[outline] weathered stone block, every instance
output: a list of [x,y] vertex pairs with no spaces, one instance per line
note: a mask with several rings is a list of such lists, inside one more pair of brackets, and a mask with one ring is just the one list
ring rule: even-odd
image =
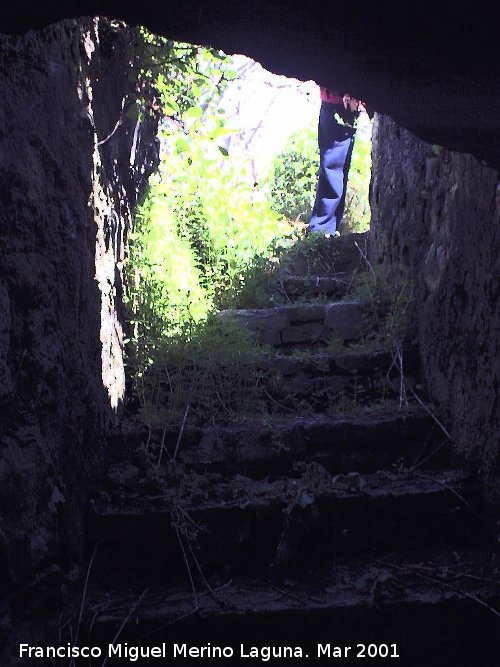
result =
[[372,264],[383,263],[390,272],[404,267],[406,277],[414,287],[414,299],[409,310],[418,342],[426,384],[439,416],[451,433],[452,449],[480,469],[485,485],[485,494],[498,513],[500,506],[500,412],[498,408],[498,388],[500,384],[499,344],[500,314],[499,286],[500,264],[500,193],[498,172],[472,157],[427,144],[396,125],[390,117],[379,116],[376,122],[373,145],[373,179],[371,185],[371,222],[369,259]]
[[329,329],[322,323],[305,323],[289,327],[282,332],[282,339],[283,343],[300,343],[315,342],[319,340],[327,340],[329,335]]
[[286,307],[290,313],[290,322],[308,322],[324,320],[325,312],[325,306],[321,304],[303,304]]
[[277,346],[282,344],[282,336],[281,331],[273,329],[269,330],[263,329],[257,332],[257,340],[261,343],[267,345],[272,345]]
[[339,302],[325,305],[325,325],[330,328],[333,333],[345,340],[351,340],[359,337],[363,321],[363,317],[364,305],[358,302]]
[[290,325],[290,315],[287,308],[273,308],[271,309],[251,309],[227,310],[220,313],[220,316],[224,318],[230,318],[236,321],[242,326],[252,331],[272,330],[276,331],[280,331]]

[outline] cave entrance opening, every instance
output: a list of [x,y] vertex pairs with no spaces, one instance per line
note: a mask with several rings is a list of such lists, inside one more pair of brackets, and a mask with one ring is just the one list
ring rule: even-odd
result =
[[[254,365],[253,350],[242,333],[231,329],[229,350],[227,325],[222,326],[216,314],[225,309],[270,308],[290,301],[280,279],[292,262],[307,263],[313,252],[324,252],[325,235],[307,233],[318,180],[318,121],[321,103],[320,86],[312,81],[304,82],[273,74],[248,57],[174,41],[142,31],[141,84],[148,112],[156,114],[160,125],[160,166],[150,181],[148,194],[137,212],[126,269],[127,298],[130,315],[129,361],[141,408],[151,410],[150,419],[158,415],[152,384],[146,380],[152,367],[166,368],[165,358],[185,368],[185,376],[192,376],[193,357],[203,357],[234,354],[235,366]],[[365,112],[358,118],[343,219],[338,233],[366,231],[370,220],[368,194],[371,166],[371,121]],[[169,409],[179,419],[188,403],[185,386]],[[173,388],[172,377],[157,381]],[[173,415],[161,415],[160,422]],[[249,359],[242,359],[242,348]],[[198,368],[198,387],[202,384]]]

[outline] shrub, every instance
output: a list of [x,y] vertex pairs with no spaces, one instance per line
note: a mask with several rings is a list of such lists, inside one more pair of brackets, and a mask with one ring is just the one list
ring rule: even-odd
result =
[[[129,363],[137,384],[151,365],[158,361],[160,350],[174,340],[182,345],[187,333],[193,337],[195,326],[201,326],[212,311],[237,304],[239,295],[246,287],[246,280],[259,262],[266,263],[274,237],[282,235],[289,229],[279,215],[270,208],[265,189],[251,188],[238,160],[234,161],[223,144],[231,130],[226,126],[218,106],[225,80],[231,76],[231,61],[217,52],[168,42],[168,52],[174,60],[170,64],[159,58],[153,58],[155,66],[145,74],[150,79],[156,71],[156,84],[162,108],[170,113],[170,121],[164,121],[161,139],[162,157],[159,172],[151,181],[147,198],[138,210],[125,269],[127,288],[126,294],[130,315]],[[172,76],[177,72],[171,83],[161,71],[157,61]]]
[[151,427],[179,423],[189,406],[189,424],[203,424],[210,420],[231,421],[247,413],[258,411],[260,401],[264,407],[265,397],[262,387],[264,380],[274,372],[267,361],[268,349],[259,345],[247,330],[232,321],[212,316],[200,325],[191,328],[187,322],[183,330],[174,337],[162,339],[155,353],[155,364],[146,369],[138,384],[138,393],[141,404],[141,415]]
[[284,150],[274,160],[270,182],[270,196],[272,209],[290,221],[298,221],[307,222],[310,217],[314,200],[317,181],[318,165],[317,130],[315,126],[296,133],[291,136]]

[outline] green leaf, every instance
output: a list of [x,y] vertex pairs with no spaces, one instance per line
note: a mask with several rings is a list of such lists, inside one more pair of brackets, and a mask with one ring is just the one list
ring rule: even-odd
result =
[[223,155],[226,157],[230,156],[228,151],[225,147],[221,146],[218,146],[218,148],[222,155]]
[[210,132],[207,137],[212,141],[231,135],[237,132],[237,130],[229,128],[223,127],[218,127]]
[[192,107],[188,108],[184,114],[184,118],[191,119],[198,119],[202,117],[203,115],[203,110],[201,107],[195,106],[196,107]]
[[174,105],[168,102],[167,103],[163,103],[162,107],[164,112],[166,116],[172,116],[179,112],[179,109],[177,105]]
[[184,136],[180,136],[175,143],[175,147],[178,154],[182,153],[185,151],[189,151],[190,149],[190,143]]

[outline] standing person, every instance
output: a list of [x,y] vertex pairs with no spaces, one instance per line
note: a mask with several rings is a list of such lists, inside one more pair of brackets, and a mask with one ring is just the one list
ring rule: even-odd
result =
[[355,130],[354,123],[360,111],[364,109],[362,103],[346,94],[339,94],[329,89],[320,87],[322,101],[318,127],[318,140],[320,155],[319,177],[316,193],[316,197],[309,226],[309,230],[327,235],[333,235],[340,223],[344,209],[348,176],[354,142]]

